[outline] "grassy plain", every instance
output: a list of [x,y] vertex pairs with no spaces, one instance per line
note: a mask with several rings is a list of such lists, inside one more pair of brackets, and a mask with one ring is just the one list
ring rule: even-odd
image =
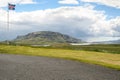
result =
[[105,52],[98,52],[100,51],[96,52],[91,50],[92,51],[85,51],[80,49],[64,48],[66,49],[62,48],[47,48],[49,47],[45,48],[41,47],[42,48],[36,47],[38,48],[34,47],[26,46],[21,46],[5,45],[0,45],[0,53],[9,54],[27,55],[38,56],[52,57],[59,58],[74,60],[75,60],[88,63],[93,64],[101,65],[104,66],[112,68],[119,70],[120,70],[120,55],[118,50],[117,54],[112,54],[108,52],[107,53]]
[[116,54],[120,54],[120,44],[100,44],[86,45],[69,45],[65,44],[67,45],[64,44],[62,45],[54,45],[49,47],[45,47],[48,48],[59,49],[63,49],[76,50],[80,50],[89,51],[100,52],[109,53]]

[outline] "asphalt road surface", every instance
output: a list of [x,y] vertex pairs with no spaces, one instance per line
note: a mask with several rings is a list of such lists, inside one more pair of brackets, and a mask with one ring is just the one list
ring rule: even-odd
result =
[[0,54],[0,80],[120,80],[120,71],[115,70],[103,67],[96,65],[87,64],[75,61],[67,60],[52,58],[40,57],[28,56],[14,55],[10,55]]

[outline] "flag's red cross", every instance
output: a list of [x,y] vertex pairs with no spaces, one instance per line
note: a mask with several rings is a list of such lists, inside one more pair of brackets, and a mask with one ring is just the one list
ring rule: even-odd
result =
[[11,4],[10,3],[8,7],[9,9],[10,10],[15,10],[15,5]]

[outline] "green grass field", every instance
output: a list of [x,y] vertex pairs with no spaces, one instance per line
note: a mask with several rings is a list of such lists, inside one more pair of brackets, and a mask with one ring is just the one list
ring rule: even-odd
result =
[[105,66],[110,68],[114,68],[115,69],[120,70],[120,60],[119,47],[115,48],[118,49],[117,54],[111,54],[111,52],[109,53],[110,52],[105,53],[107,52],[98,52],[90,50],[91,51],[86,50],[86,51],[82,49],[76,49],[76,47],[73,48],[72,46],[70,50],[70,47],[65,48],[65,46],[60,48],[61,47],[54,48],[56,47],[48,48],[49,47],[45,48],[41,47],[43,48],[36,47],[38,48],[27,46],[21,46],[5,45],[0,45],[0,53],[9,54],[27,55],[38,56],[43,56],[50,57],[61,58],[66,59],[75,60],[88,63],[93,64],[95,64]]
[[97,45],[85,45],[81,46],[77,45],[76,46],[72,45],[55,45],[48,47],[45,48],[59,49],[63,49],[74,50],[80,50],[89,51],[100,52],[109,53],[116,54],[120,54],[120,44],[101,44]]

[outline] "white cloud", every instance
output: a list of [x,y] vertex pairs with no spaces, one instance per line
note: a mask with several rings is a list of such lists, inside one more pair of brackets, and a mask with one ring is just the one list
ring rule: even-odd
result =
[[33,4],[38,3],[33,1],[33,0],[22,0],[17,3],[19,4]]
[[79,4],[78,0],[61,0],[57,3],[64,4]]
[[120,0],[82,0],[80,1],[87,2],[95,2],[96,3],[105,5],[113,7],[120,8]]
[[0,7],[5,7],[9,4],[7,3],[20,4],[32,4],[37,3],[32,0],[4,0],[0,2]]
[[[24,12],[19,13],[12,11],[10,11],[10,30],[11,36],[14,36],[30,32],[45,30],[56,31],[56,32],[60,32],[71,35],[75,37],[88,37],[92,36],[97,37],[102,37],[100,36],[109,37],[116,36],[120,37],[120,17],[114,18],[116,19],[106,20],[107,15],[103,14],[105,13],[101,11],[98,11],[94,10],[94,6],[90,5],[84,5],[86,6],[72,7],[61,7],[53,9],[39,10],[38,11]],[[1,9],[0,12],[2,16],[0,16],[0,25],[2,25],[0,28],[0,33],[5,32],[6,26],[7,17],[7,13],[6,11]]]
[[112,28],[112,30],[114,30],[115,35],[112,36],[120,36],[120,16],[118,17],[114,18],[116,19],[111,19],[110,22],[110,24]]

